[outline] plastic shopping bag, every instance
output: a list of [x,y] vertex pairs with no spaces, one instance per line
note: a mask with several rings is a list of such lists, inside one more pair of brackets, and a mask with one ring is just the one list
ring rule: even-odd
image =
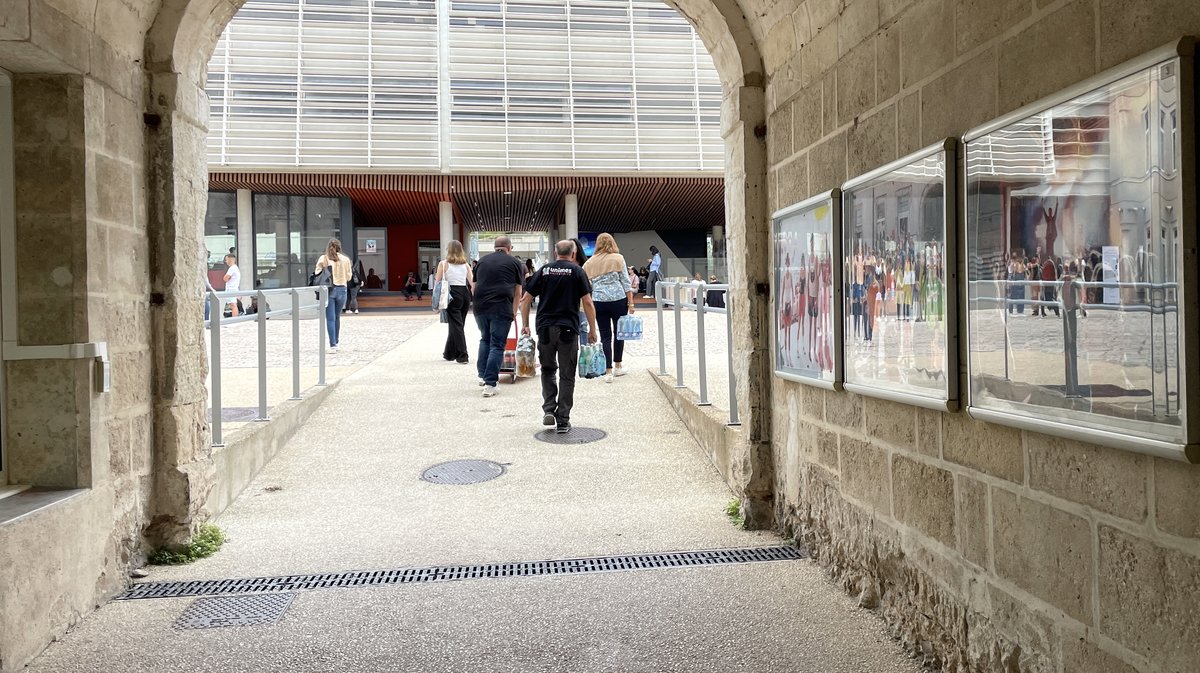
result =
[[536,344],[532,336],[524,335],[518,341],[516,355],[517,375],[523,377],[531,377],[536,375]]

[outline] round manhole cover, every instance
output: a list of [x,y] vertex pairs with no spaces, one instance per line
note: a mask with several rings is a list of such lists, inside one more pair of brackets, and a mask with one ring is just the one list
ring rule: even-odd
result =
[[496,462],[484,460],[458,460],[439,464],[428,468],[421,474],[421,479],[430,483],[460,485],[479,483],[491,480],[503,475],[506,470],[504,466]]
[[554,444],[580,444],[593,442],[604,438],[608,435],[605,431],[593,428],[579,427],[572,427],[566,434],[559,434],[553,429],[549,429],[538,432],[533,436],[538,440]]

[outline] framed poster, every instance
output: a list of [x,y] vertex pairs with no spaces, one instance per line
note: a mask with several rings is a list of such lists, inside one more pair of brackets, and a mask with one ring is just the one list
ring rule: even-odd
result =
[[1197,256],[1194,87],[1191,40],[1181,40],[966,135],[966,226],[970,413],[988,420],[1175,459],[1200,462],[1200,430],[1196,364],[1200,342],[1197,303]]
[[840,256],[840,241],[835,228],[840,221],[841,191],[836,189],[777,212],[773,217],[773,325],[773,353],[775,374],[782,378],[831,389],[841,382],[841,359],[838,327],[841,317],[840,269],[835,265]]
[[957,333],[955,243],[956,200],[955,175],[957,140],[950,139],[847,182],[843,189],[842,257],[844,378],[846,390],[937,409],[951,409],[957,406]]

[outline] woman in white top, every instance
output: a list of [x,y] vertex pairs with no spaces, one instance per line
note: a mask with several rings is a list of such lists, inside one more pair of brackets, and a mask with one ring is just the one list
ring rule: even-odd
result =
[[327,245],[326,253],[318,258],[313,274],[322,274],[327,268],[330,275],[321,282],[329,287],[329,296],[326,308],[326,320],[330,343],[329,352],[336,353],[340,342],[340,316],[347,302],[347,285],[352,274],[352,263],[349,257],[341,253],[342,248],[339,239],[331,238]]
[[445,361],[455,361],[461,364],[468,364],[469,358],[464,329],[465,318],[469,309],[473,280],[473,276],[462,245],[459,241],[455,240],[448,244],[446,252],[446,260],[438,265],[435,280],[442,283],[442,295],[439,299],[439,307],[446,309],[449,326],[447,339],[443,354]]

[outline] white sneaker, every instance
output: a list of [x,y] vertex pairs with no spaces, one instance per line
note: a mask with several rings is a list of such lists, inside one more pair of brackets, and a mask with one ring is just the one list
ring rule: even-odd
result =
[[621,377],[626,375],[628,373],[621,367],[619,366],[614,368],[613,373],[614,377]]
[[481,387],[485,386],[486,384],[485,380],[483,378],[479,378],[478,381],[477,385]]
[[328,353],[331,354],[337,354],[338,352],[338,347],[334,346],[329,348]]
[[481,395],[486,398],[495,396],[498,391],[496,386],[485,386]]
[[643,295],[642,299],[653,299],[654,297],[650,295]]
[[614,379],[613,374],[612,375],[611,373],[604,376],[604,381],[607,383],[612,383]]

